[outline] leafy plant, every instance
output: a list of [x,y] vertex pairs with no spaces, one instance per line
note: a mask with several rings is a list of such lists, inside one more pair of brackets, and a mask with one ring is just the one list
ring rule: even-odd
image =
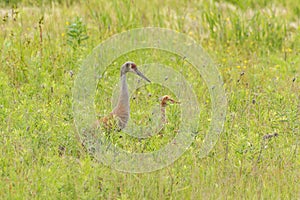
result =
[[82,18],[78,17],[76,17],[74,21],[69,25],[67,27],[67,42],[71,47],[76,48],[82,45],[83,41],[87,40],[89,37],[87,34],[87,28],[85,23],[84,23]]

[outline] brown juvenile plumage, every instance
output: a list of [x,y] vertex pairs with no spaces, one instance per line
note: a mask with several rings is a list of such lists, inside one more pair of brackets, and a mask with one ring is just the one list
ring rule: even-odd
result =
[[166,114],[166,108],[168,104],[168,102],[172,104],[176,103],[177,104],[181,103],[177,101],[176,101],[169,96],[168,95],[164,95],[166,96],[161,97],[161,101],[160,105],[161,111],[161,116],[162,124],[166,124],[167,123]]

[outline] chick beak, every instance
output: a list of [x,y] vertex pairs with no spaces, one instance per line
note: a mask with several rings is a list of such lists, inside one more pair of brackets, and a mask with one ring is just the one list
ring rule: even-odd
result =
[[180,104],[180,102],[178,101],[173,100],[175,99],[169,98],[168,101],[169,101],[173,104]]

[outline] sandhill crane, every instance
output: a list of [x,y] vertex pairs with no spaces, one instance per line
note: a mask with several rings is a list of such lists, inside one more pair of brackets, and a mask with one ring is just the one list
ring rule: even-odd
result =
[[120,79],[121,82],[120,93],[117,105],[116,106],[112,111],[109,116],[103,118],[97,121],[96,125],[102,124],[106,128],[111,128],[115,125],[114,121],[115,122],[114,118],[117,118],[117,125],[119,129],[120,130],[126,127],[128,121],[130,117],[130,113],[129,94],[126,79],[126,74],[127,72],[131,72],[139,76],[145,80],[149,82],[151,82],[148,78],[143,75],[138,69],[136,64],[134,62],[128,61],[123,64],[121,68]]
[[168,102],[172,103],[173,105],[174,103],[178,104],[181,102],[176,101],[169,96],[167,95],[165,95],[159,99],[161,99],[160,107],[161,111],[161,118],[162,124],[166,124],[167,123],[166,114],[166,108],[168,104]]
[[161,127],[158,133],[159,136],[162,136],[164,131],[163,132],[164,128],[164,127],[168,122],[166,115],[166,108],[169,104],[167,103],[176,104],[180,104],[180,102],[178,101],[176,101],[169,96],[167,95],[165,95],[160,98],[160,102],[161,118]]
[[127,72],[131,72],[139,76],[149,82],[151,82],[148,78],[143,75],[138,69],[136,64],[134,62],[128,61],[121,66],[120,75],[121,86],[120,87],[120,94],[118,100],[118,102],[116,106],[109,115],[100,119],[95,122],[89,130],[84,132],[84,136],[82,139],[82,146],[86,147],[90,152],[95,152],[93,142],[95,142],[86,138],[95,138],[96,134],[95,130],[100,127],[102,127],[107,130],[117,129],[119,131],[125,128],[130,117],[130,113],[129,94],[126,79],[126,74]]
[[[180,102],[173,99],[168,95],[165,95],[159,98],[160,105],[160,109],[161,121],[158,128],[155,133],[161,138],[164,134],[165,126],[168,122],[166,114],[166,109],[169,104],[180,104]],[[144,142],[142,149],[142,151],[147,150],[153,151],[152,147],[150,144],[147,148],[147,144],[146,146]],[[139,138],[138,141],[140,142],[145,138]],[[152,134],[148,135],[151,136],[151,135]],[[148,143],[147,141],[146,144]],[[148,149],[149,148],[151,149]]]

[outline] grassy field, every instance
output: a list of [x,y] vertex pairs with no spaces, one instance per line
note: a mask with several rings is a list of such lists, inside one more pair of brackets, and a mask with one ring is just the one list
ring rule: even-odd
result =
[[[29,0],[14,0],[0,2],[0,42],[1,46],[0,85],[0,199],[300,199],[300,170],[299,147],[300,117],[300,3],[293,0],[266,0],[262,1],[246,0],[242,3],[236,0],[220,1],[156,0],[145,3],[141,1],[53,0],[48,2]],[[110,94],[115,87],[114,82],[118,78],[120,65],[129,58],[139,64],[156,60],[178,69],[185,64],[185,76],[199,92],[196,94],[202,109],[199,134],[190,149],[173,164],[161,170],[149,173],[135,174],[118,172],[94,160],[81,145],[74,123],[74,116],[72,108],[72,89],[82,62],[98,44],[113,35],[134,28],[150,26],[169,28],[187,34],[200,44],[215,62],[223,78],[228,102],[228,110],[224,130],[217,144],[207,157],[201,159],[197,156],[204,135],[208,129],[210,120],[210,96],[201,78],[193,76],[193,68],[176,56],[162,53],[141,51],[122,56],[114,62],[98,85],[103,88],[106,95]],[[154,105],[158,96],[170,91],[154,85],[140,89],[132,100],[133,120],[139,120],[150,101]],[[157,137],[142,144],[148,152],[157,148],[173,136],[166,128],[164,138]],[[96,110],[101,116],[110,113],[110,95],[106,99],[100,98],[101,94],[97,93]],[[123,140],[118,140],[121,146],[131,151],[136,150],[140,143],[124,135]],[[169,114],[170,121],[177,118]],[[267,137],[272,134],[277,137]]]

